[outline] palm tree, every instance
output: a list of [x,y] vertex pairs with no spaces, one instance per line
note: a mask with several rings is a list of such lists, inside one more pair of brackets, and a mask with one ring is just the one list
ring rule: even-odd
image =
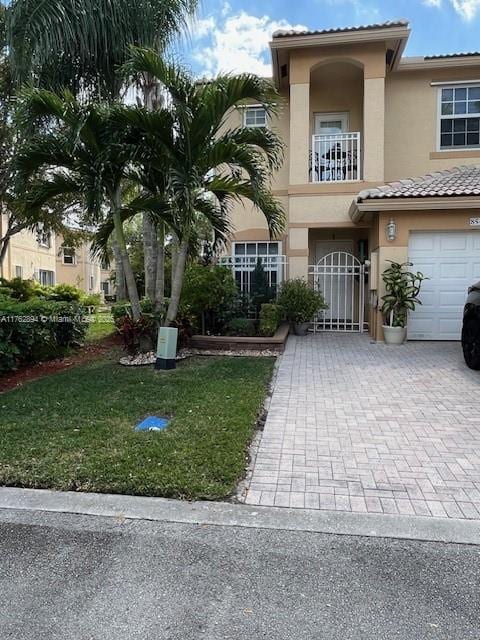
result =
[[270,114],[280,98],[270,82],[249,74],[235,76],[223,75],[207,83],[199,84],[185,71],[164,62],[154,50],[133,48],[131,59],[124,69],[128,75],[145,74],[161,83],[170,95],[164,110],[169,112],[174,123],[174,135],[166,139],[161,131],[156,131],[151,119],[155,115],[145,111],[139,112],[136,125],[148,141],[150,152],[149,165],[166,177],[164,197],[171,207],[175,220],[179,243],[172,283],[172,292],[165,321],[167,325],[176,321],[189,245],[199,216],[208,212],[219,241],[223,241],[230,230],[229,214],[233,203],[247,199],[264,214],[271,235],[282,233],[284,226],[284,213],[280,204],[272,195],[270,188],[271,172],[279,167],[283,159],[283,145],[277,134],[268,128],[238,128],[223,130],[228,115],[232,109],[250,100],[262,104]]
[[[158,204],[141,195],[129,201],[126,207],[123,202],[125,193],[131,189],[132,169],[136,162],[141,163],[145,147],[144,142],[136,131],[133,137],[125,126],[128,121],[123,112],[136,111],[119,104],[109,105],[82,105],[68,90],[58,94],[45,90],[27,89],[21,96],[19,117],[25,128],[34,125],[35,131],[21,146],[16,161],[18,191],[26,193],[25,206],[33,212],[61,197],[81,213],[81,219],[85,224],[97,225],[107,219],[111,224],[125,276],[133,316],[137,321],[141,314],[139,298],[134,276],[128,255],[123,228],[124,220],[145,210],[154,211]],[[166,140],[173,135],[171,115],[165,110],[150,115],[160,136]]]
[[[69,88],[74,94],[79,92],[105,99],[117,99],[124,87],[116,69],[128,59],[128,48],[132,45],[154,48],[157,52],[161,53],[177,34],[185,29],[188,17],[194,14],[199,0],[41,0],[13,0],[8,7],[8,42],[15,74],[20,84],[27,82],[44,88],[55,89]],[[151,94],[153,88],[147,87]]]
[[[120,97],[126,86],[116,70],[128,59],[130,45],[154,48],[158,53],[163,52],[176,36],[186,28],[188,19],[194,15],[199,0],[41,0],[12,0],[8,9],[8,41],[10,54],[16,79],[21,84],[27,81],[34,85],[56,91],[67,88],[77,95],[115,101]],[[147,294],[153,299],[156,295],[158,273],[163,271],[162,255],[164,247],[162,225],[158,228],[147,211],[143,216],[143,230]],[[147,74],[140,74],[137,78],[144,105],[148,110],[154,110],[160,97],[157,82]],[[117,297],[123,298],[123,276],[115,239],[113,245],[117,268]]]

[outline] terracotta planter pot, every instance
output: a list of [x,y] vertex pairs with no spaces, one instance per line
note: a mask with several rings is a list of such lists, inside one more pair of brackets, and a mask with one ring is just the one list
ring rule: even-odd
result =
[[406,327],[392,327],[387,325],[383,325],[383,329],[384,339],[385,343],[389,345],[401,345],[406,341],[407,331]]

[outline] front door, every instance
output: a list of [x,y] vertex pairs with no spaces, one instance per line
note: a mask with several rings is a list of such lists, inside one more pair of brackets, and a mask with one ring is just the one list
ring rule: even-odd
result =
[[[353,314],[353,280],[349,277],[337,277],[334,275],[341,271],[343,254],[337,255],[337,251],[346,254],[351,255],[353,251],[353,240],[339,240],[337,241],[327,241],[317,242],[316,247],[316,265],[323,259],[331,254],[336,254],[332,257],[331,272],[330,277],[328,277],[328,261],[324,273],[324,277],[320,276],[320,280],[317,284],[329,307],[324,313],[324,318],[334,324],[347,321],[351,322]],[[345,266],[347,263],[347,258],[345,258]]]

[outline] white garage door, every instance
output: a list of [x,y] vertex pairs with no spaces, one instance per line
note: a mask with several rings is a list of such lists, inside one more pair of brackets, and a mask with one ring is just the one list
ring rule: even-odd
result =
[[424,282],[420,296],[423,304],[410,314],[408,324],[408,338],[412,340],[459,340],[461,336],[462,314],[468,287],[480,280],[480,231],[470,231],[466,232],[433,232],[411,233],[409,244],[409,260],[414,264],[412,271],[420,271],[431,279]]

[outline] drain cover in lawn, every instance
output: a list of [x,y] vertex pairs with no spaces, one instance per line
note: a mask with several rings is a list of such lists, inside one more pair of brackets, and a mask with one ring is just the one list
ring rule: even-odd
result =
[[163,417],[149,416],[143,420],[135,426],[135,431],[162,431],[167,427],[169,423],[169,419]]

